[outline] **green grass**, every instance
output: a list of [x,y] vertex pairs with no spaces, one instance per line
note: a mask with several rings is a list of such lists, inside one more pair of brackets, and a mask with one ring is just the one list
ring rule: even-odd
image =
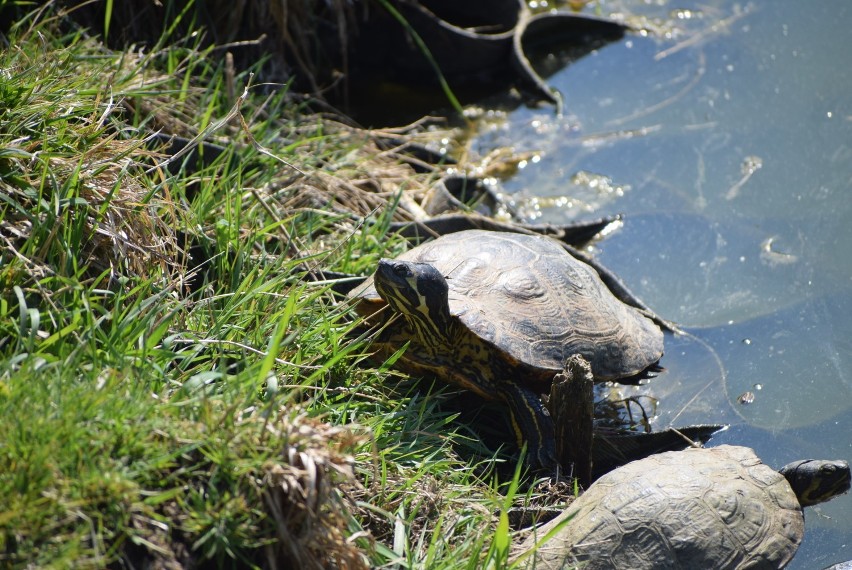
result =
[[[47,11],[39,19],[25,18],[9,33],[10,45],[0,53],[0,422],[0,567],[115,567],[149,561],[221,567],[348,567],[459,568],[506,567],[511,538],[504,511],[532,496],[518,492],[518,476],[497,476],[498,460],[451,410],[455,394],[398,376],[387,364],[368,363],[369,337],[355,331],[349,308],[325,283],[308,280],[306,267],[366,274],[379,256],[403,250],[402,240],[384,234],[395,199],[368,192],[376,178],[402,167],[385,155],[379,160],[369,134],[315,114],[283,87],[248,88],[244,99],[234,100],[224,85],[250,86],[249,72],[231,78],[217,56],[189,42],[148,52],[112,52]],[[155,166],[158,151],[144,140],[157,129],[224,147],[221,157],[173,173]],[[357,189],[380,208],[369,224],[346,210],[346,199]],[[180,245],[187,234],[206,255],[201,267],[187,266]],[[399,191],[424,176],[404,171]]]

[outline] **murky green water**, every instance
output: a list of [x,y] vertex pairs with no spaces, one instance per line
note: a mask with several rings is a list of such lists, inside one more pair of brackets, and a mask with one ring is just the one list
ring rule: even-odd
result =
[[[550,80],[565,96],[565,113],[557,118],[550,109],[518,109],[511,114],[506,127],[480,136],[481,150],[510,143],[520,150],[541,150],[541,157],[504,186],[522,202],[541,197],[540,220],[561,221],[596,214],[624,213],[624,225],[595,246],[597,255],[658,313],[685,326],[696,338],[668,338],[665,372],[650,388],[661,397],[658,423],[731,422],[732,428],[713,441],[753,446],[765,462],[777,466],[805,456],[852,459],[852,124],[852,4],[847,0],[773,0],[744,5],[725,0],[624,0],[600,4],[604,12],[616,10],[667,20],[679,8],[693,17],[674,21],[686,32],[666,41],[632,35],[556,73]],[[852,495],[807,511],[807,536],[791,568],[820,568],[852,557]],[[609,184],[571,183],[586,173],[605,176]],[[750,392],[753,404],[738,402]]]

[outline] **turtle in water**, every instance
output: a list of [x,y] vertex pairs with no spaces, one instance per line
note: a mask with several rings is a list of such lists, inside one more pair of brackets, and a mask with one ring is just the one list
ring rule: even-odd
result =
[[723,445],[712,448],[698,448],[662,453],[629,463],[601,477],[560,515],[540,528],[521,545],[520,550],[526,553],[520,567],[537,570],[581,567],[586,570],[630,568],[634,570],[671,568],[758,569],[782,568],[792,559],[804,535],[803,507],[821,503],[847,491],[850,486],[850,468],[846,461],[801,460],[791,463],[777,471],[763,464],[751,448]]
[[663,353],[663,333],[659,326],[639,310],[616,298],[593,268],[570,255],[560,244],[548,237],[478,230],[469,230],[446,235],[416,247],[395,259],[381,259],[374,275],[349,294],[357,300],[357,312],[374,322],[378,319],[386,325],[374,344],[385,357],[410,343],[395,366],[415,375],[431,375],[474,392],[486,399],[506,402],[519,443],[527,443],[531,462],[546,467],[555,466],[553,424],[540,398],[569,357],[578,353],[589,362],[595,381],[627,379],[655,368]]

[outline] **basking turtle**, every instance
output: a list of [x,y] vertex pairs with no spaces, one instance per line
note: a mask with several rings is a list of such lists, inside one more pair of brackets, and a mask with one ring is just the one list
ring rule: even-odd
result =
[[[521,567],[539,569],[582,568],[587,570],[616,569],[707,568],[724,569],[743,568],[758,569],[781,568],[792,559],[803,537],[804,523],[802,508],[828,500],[847,491],[850,486],[850,470],[847,461],[802,460],[791,463],[777,471],[763,464],[750,448],[724,445],[712,448],[697,448],[663,453],[632,462],[601,477],[560,515],[536,531],[520,548],[525,552],[532,552]],[[542,544],[535,544],[559,525],[560,529]]]
[[[590,364],[595,381],[614,380],[636,376],[656,365],[663,352],[663,332],[651,319],[614,297],[592,267],[576,259],[551,238],[510,233],[470,230],[450,234],[421,245],[393,260],[381,259],[375,275],[349,295],[358,299],[357,311],[369,319],[383,318],[387,324],[376,344],[386,357],[410,342],[396,366],[415,375],[433,375],[477,393],[485,399],[506,401],[510,409],[512,424],[520,442],[527,441],[532,461],[548,467],[554,464],[553,424],[539,397],[572,354],[582,355]],[[387,304],[389,311],[377,312]]]

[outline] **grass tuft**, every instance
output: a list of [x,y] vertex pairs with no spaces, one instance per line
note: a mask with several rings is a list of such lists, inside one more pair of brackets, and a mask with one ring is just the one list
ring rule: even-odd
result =
[[367,132],[319,111],[284,85],[253,85],[255,68],[240,74],[193,36],[149,50],[111,50],[76,26],[51,2],[12,25],[0,62],[0,352],[0,567],[141,567],[454,568],[505,567],[512,538],[505,514],[510,506],[537,500],[533,492],[521,493],[502,455],[486,448],[458,409],[459,393],[398,376],[387,363],[370,363],[369,335],[357,335],[348,305],[333,291],[334,281],[317,279],[320,269],[366,274],[380,256],[402,251],[403,240],[386,234],[389,221],[418,218],[418,204],[440,171],[415,172],[403,153],[410,134]]

